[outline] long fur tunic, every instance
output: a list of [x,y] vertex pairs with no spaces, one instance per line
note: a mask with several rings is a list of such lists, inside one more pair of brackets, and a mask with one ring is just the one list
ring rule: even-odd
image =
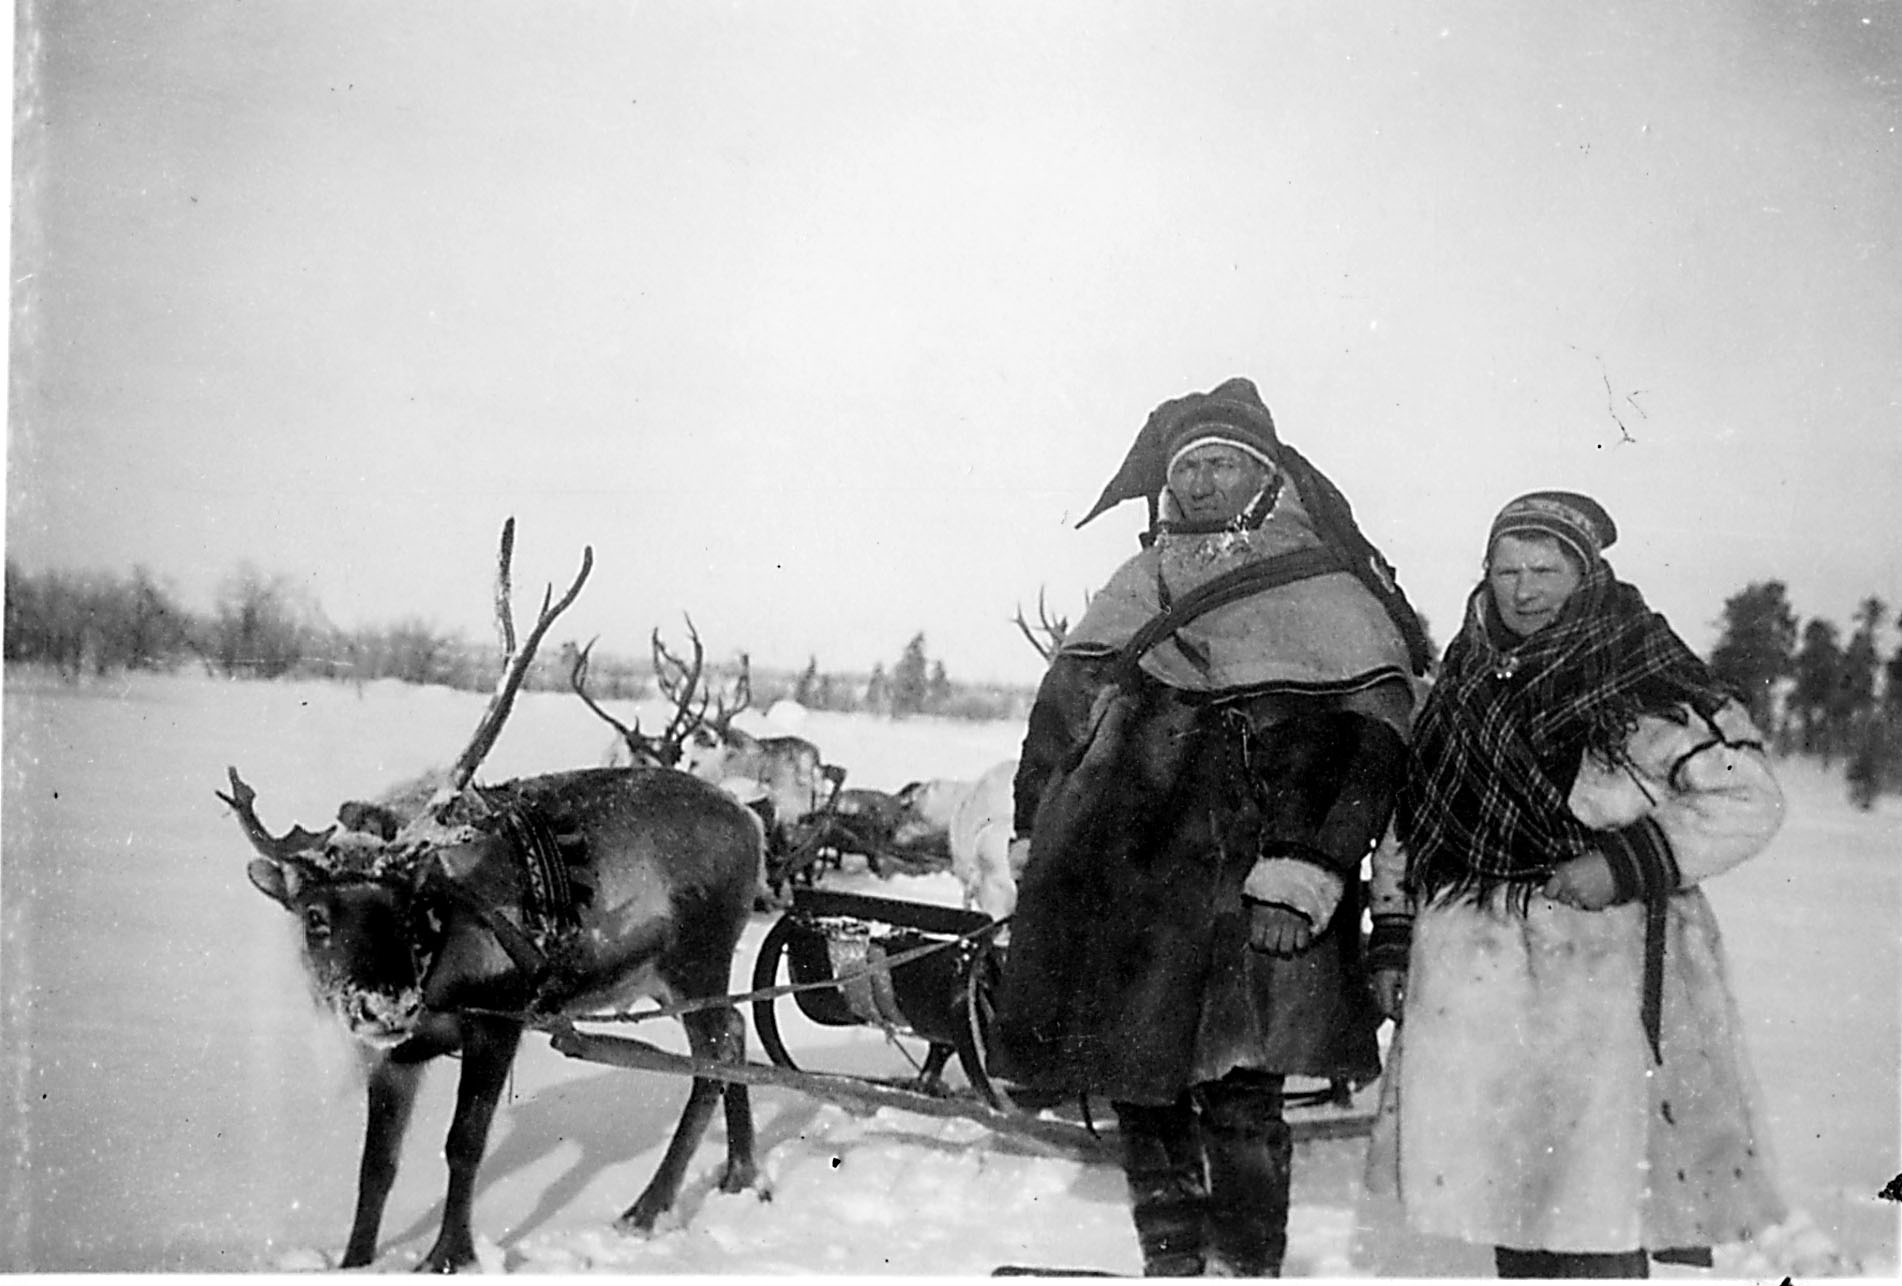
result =
[[[1352,882],[1308,950],[1286,960],[1249,949],[1244,884],[1258,864],[1263,837],[1328,811],[1379,718],[1351,708],[1408,703],[1406,688],[1332,697],[1266,695],[1223,705],[1194,705],[1158,683],[1146,682],[1113,788],[1098,796],[1070,841],[1049,845],[1051,816],[1042,808],[1022,883],[997,1002],[993,1072],[1026,1085],[1140,1103],[1169,1103],[1185,1090],[1238,1068],[1365,1081],[1379,1074],[1375,1011],[1361,959],[1358,882]],[[1092,708],[1096,662],[1063,655],[1047,674],[1024,746],[1018,795],[1035,797]],[[1367,844],[1384,823],[1390,791],[1368,805]],[[1405,756],[1392,733],[1391,775],[1397,777]]]
[[[1648,815],[1661,826],[1679,866],[1681,886],[1668,902],[1660,1064],[1654,1061],[1639,1018],[1646,928],[1641,904],[1582,912],[1534,895],[1527,913],[1447,899],[1417,910],[1403,1023],[1394,1043],[1369,1162],[1369,1187],[1400,1196],[1410,1228],[1475,1243],[1564,1252],[1612,1252],[1712,1245],[1746,1239],[1783,1218],[1717,922],[1697,884],[1762,851],[1781,823],[1782,797],[1745,711],[1732,702],[1717,713],[1718,741],[1701,719],[1643,718],[1627,743],[1630,763],[1616,767],[1587,756],[1568,799],[1573,814],[1592,829],[1620,828]],[[1374,910],[1392,906],[1404,857],[1390,837],[1376,856]]]

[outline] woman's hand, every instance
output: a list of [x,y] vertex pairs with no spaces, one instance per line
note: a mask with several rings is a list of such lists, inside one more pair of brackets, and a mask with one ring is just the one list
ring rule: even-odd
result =
[[1015,878],[1022,876],[1030,858],[1031,840],[1029,836],[1014,836],[1009,842],[1007,848],[1007,863],[1010,874]]
[[1374,970],[1371,976],[1371,984],[1377,1008],[1384,1018],[1391,1020],[1397,1024],[1402,1020],[1404,1007],[1407,972],[1403,969],[1383,968]]
[[1283,958],[1291,957],[1308,948],[1313,938],[1313,927],[1307,916],[1290,907],[1266,902],[1248,901],[1247,906],[1250,916],[1249,945],[1252,949]]
[[1556,869],[1541,890],[1546,897],[1578,910],[1599,911],[1613,904],[1616,897],[1616,885],[1610,864],[1602,853],[1593,852],[1563,863]]

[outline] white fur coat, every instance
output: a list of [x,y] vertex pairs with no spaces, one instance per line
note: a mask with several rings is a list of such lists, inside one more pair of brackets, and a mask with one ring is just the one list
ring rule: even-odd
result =
[[[1732,704],[1716,718],[1728,744],[1714,741],[1701,720],[1645,719],[1628,742],[1630,769],[1586,760],[1569,801],[1575,815],[1592,828],[1617,828],[1648,814],[1661,825],[1680,868],[1680,889],[1668,902],[1660,1067],[1652,1058],[1640,1018],[1645,926],[1640,904],[1582,912],[1535,895],[1526,916],[1456,902],[1422,908],[1415,919],[1403,1023],[1394,1040],[1369,1162],[1369,1188],[1398,1194],[1412,1229],[1481,1244],[1565,1252],[1616,1252],[1713,1245],[1747,1239],[1784,1217],[1762,1133],[1756,1094],[1716,921],[1697,883],[1761,851],[1781,823],[1782,798],[1762,751],[1735,744],[1759,738],[1743,709]],[[1393,909],[1404,856],[1390,838],[1375,857],[1375,910]]]

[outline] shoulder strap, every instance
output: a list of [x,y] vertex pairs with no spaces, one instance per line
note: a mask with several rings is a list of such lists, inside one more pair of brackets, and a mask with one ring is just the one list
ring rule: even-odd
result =
[[1351,571],[1347,559],[1332,547],[1326,545],[1299,549],[1247,564],[1215,577],[1178,598],[1140,627],[1117,653],[1111,680],[1124,687],[1135,681],[1141,657],[1192,620],[1216,608],[1271,588],[1336,571]]

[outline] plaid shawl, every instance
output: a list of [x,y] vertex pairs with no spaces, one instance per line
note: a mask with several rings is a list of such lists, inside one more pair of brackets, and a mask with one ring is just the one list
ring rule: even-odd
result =
[[1602,560],[1588,572],[1560,618],[1524,640],[1512,638],[1499,621],[1485,581],[1469,597],[1463,629],[1446,651],[1442,669],[1414,727],[1409,770],[1396,806],[1395,829],[1408,853],[1407,886],[1418,901],[1454,896],[1483,902],[1501,890],[1520,911],[1553,869],[1593,847],[1592,832],[1572,815],[1566,800],[1583,754],[1591,751],[1617,763],[1641,713],[1682,719],[1684,704],[1708,719],[1731,695],[1630,584],[1623,583]]

